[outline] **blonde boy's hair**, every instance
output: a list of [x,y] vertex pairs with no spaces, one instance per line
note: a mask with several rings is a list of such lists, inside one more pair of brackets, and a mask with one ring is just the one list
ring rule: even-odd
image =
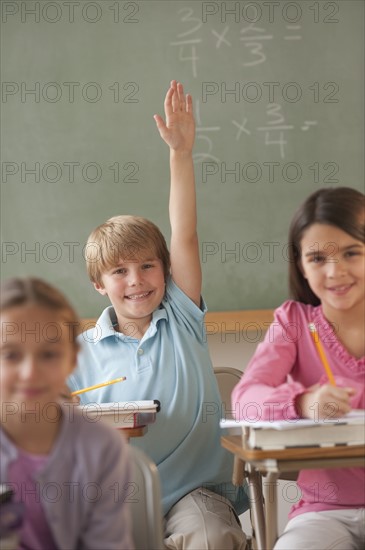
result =
[[96,228],[89,236],[85,250],[85,256],[88,275],[91,281],[101,285],[103,274],[117,265],[121,261],[139,261],[146,258],[150,259],[157,258],[162,261],[165,280],[166,281],[170,271],[170,257],[165,239],[157,226],[150,221],[142,217],[126,215],[113,217]]

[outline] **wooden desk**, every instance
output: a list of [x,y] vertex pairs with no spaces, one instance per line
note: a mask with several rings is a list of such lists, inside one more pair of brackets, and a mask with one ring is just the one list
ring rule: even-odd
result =
[[[155,404],[156,409],[151,408],[147,409],[140,408],[136,405],[131,408],[127,408],[129,404],[133,405],[133,401],[128,402],[121,402],[122,408],[113,407],[119,403],[110,403],[110,408],[106,410],[102,411],[98,403],[88,403],[80,406],[83,415],[85,414],[88,419],[94,421],[100,421],[122,433],[128,441],[132,438],[144,436],[148,430],[148,425],[154,424],[160,407]],[[133,421],[130,420],[133,415]]]
[[[351,467],[365,467],[365,446],[317,447],[294,448],[281,450],[253,450],[244,446],[241,435],[233,436],[223,436],[221,440],[222,446],[235,455],[235,470],[236,474],[245,467],[249,485],[253,520],[258,550],[268,550],[272,549],[278,537],[277,524],[277,481],[281,473],[294,472],[304,469]],[[262,485],[261,474],[265,474],[265,481]]]
[[147,425],[143,425],[145,426],[141,426],[130,428],[122,428],[118,430],[123,433],[123,434],[129,442],[130,438],[137,437],[141,437],[145,435],[147,433],[148,429]]

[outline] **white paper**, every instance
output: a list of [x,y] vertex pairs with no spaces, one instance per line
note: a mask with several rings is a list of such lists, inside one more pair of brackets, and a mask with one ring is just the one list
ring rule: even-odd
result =
[[152,400],[137,400],[135,401],[121,402],[117,402],[97,403],[92,402],[85,404],[79,406],[90,411],[94,411],[92,410],[103,412],[107,411],[114,412],[116,411],[129,413],[134,412],[139,412],[148,410],[157,411],[157,403]]
[[354,409],[344,416],[337,418],[329,418],[316,420],[306,419],[297,419],[274,421],[255,421],[251,422],[244,420],[221,419],[220,424],[220,428],[236,428],[242,426],[253,428],[269,428],[279,430],[296,429],[307,426],[313,426],[330,425],[340,423],[345,423],[356,424],[365,422],[365,410],[361,409]]

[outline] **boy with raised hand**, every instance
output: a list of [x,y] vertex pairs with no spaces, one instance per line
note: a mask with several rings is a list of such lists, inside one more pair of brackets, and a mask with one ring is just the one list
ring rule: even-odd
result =
[[127,381],[83,394],[82,403],[159,399],[161,410],[145,436],[132,441],[157,463],[162,489],[163,510],[165,517],[165,546],[172,549],[236,549],[243,550],[247,543],[236,514],[248,509],[248,500],[242,488],[238,490],[230,484],[233,457],[220,446],[220,397],[209,355],[204,326],[206,307],[201,297],[202,281],[197,230],[195,184],[192,154],[195,130],[191,95],[184,95],[182,84],[172,81],[164,103],[166,122],[158,115],[154,117],[161,136],[170,148],[171,183],[169,209],[171,228],[170,255],[164,238],[153,222],[134,216],[116,216],[98,227],[89,237],[87,249],[87,265],[90,278],[98,292],[109,297],[112,305],[104,310],[95,328],[80,335],[81,350],[78,369],[70,378],[69,386],[74,390],[124,375]]

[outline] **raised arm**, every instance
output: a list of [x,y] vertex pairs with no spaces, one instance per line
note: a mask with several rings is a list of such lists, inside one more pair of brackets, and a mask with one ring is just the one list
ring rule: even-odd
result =
[[185,96],[182,84],[172,81],[165,98],[164,106],[166,122],[158,115],[154,116],[160,135],[170,148],[170,170],[171,176],[169,210],[171,229],[170,253],[171,257],[171,272],[173,280],[184,293],[199,306],[202,281],[197,230],[195,182],[192,152],[195,134],[195,126],[192,107],[192,99],[190,95]]

